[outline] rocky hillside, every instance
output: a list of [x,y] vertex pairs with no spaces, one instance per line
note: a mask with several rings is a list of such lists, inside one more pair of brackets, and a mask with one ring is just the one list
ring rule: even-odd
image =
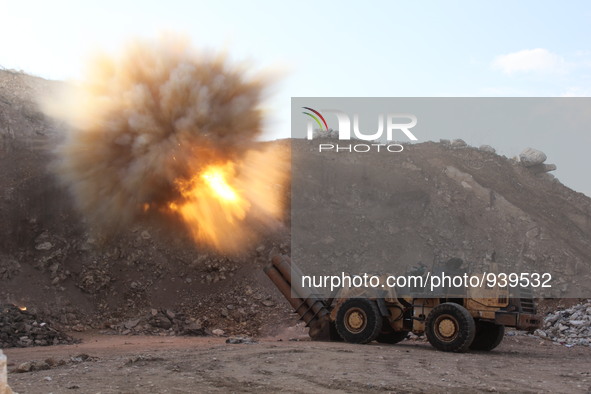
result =
[[[289,238],[286,230],[266,240],[243,255],[229,258],[198,249],[188,235],[174,227],[163,228],[147,222],[100,239],[90,233],[84,221],[73,208],[73,202],[67,191],[57,180],[52,171],[53,149],[61,138],[60,125],[47,118],[38,108],[37,98],[59,88],[61,83],[46,80],[11,71],[0,71],[0,242],[0,301],[26,307],[54,320],[61,328],[81,330],[90,327],[139,332],[183,330],[192,327],[204,334],[220,328],[229,333],[258,334],[266,326],[274,329],[279,321],[292,320],[289,309],[268,282],[261,269],[270,253],[289,253]],[[124,323],[132,318],[144,318],[154,323],[126,328]],[[151,312],[154,308],[165,311],[162,315]],[[165,316],[176,316],[173,320]]]
[[[532,272],[552,274],[551,288],[540,294],[546,297],[586,297],[591,290],[591,199],[563,185],[549,173],[555,166],[543,163],[545,156],[540,152],[526,150],[520,160],[497,155],[491,147],[469,147],[462,141],[443,141],[407,145],[402,153],[393,154],[373,152],[358,154],[348,154],[329,152],[317,153],[317,141],[292,140],[294,165],[292,169],[293,197],[292,257],[302,261],[316,261],[322,270],[332,263],[353,262],[344,272],[383,272],[402,273],[399,268],[411,268],[420,265],[433,271],[434,266],[453,258],[463,259],[462,272],[490,272],[494,264],[500,272]],[[313,263],[303,271],[310,271],[316,268]],[[305,253],[321,255],[318,259]],[[321,141],[332,144],[336,140]]]
[[[0,265],[0,303],[27,307],[29,311],[51,319],[58,328],[79,330],[97,328],[128,333],[210,333],[219,328],[229,334],[257,335],[272,332],[285,323],[295,323],[289,307],[261,270],[272,253],[290,253],[289,212],[286,212],[285,228],[238,257],[223,257],[197,248],[191,239],[174,227],[158,226],[148,221],[100,239],[90,233],[84,219],[74,210],[71,198],[52,173],[53,149],[60,138],[62,126],[54,123],[39,111],[35,98],[58,88],[60,83],[8,71],[0,71]],[[386,220],[375,220],[369,215],[358,222],[360,231],[379,231],[391,237],[391,244],[410,265],[461,256],[465,261],[519,262],[540,271],[550,271],[571,276],[586,272],[591,261],[591,199],[564,186],[539,170],[498,155],[488,149],[479,149],[445,141],[409,145],[405,155],[394,155],[386,176],[372,190],[354,186],[355,198],[369,201],[387,198],[392,207],[393,216]],[[340,189],[328,187],[333,180],[361,176],[363,165],[354,154],[344,158],[342,172],[323,176],[322,191],[310,182],[305,189],[310,196],[319,196],[319,206]],[[308,152],[310,147],[306,141],[274,141],[297,156]],[[332,254],[324,257],[334,260],[364,255],[355,250],[340,255]],[[338,235],[336,224],[328,222],[316,229]],[[558,283],[556,296],[564,296],[563,283]],[[296,172],[293,180],[306,183]]]

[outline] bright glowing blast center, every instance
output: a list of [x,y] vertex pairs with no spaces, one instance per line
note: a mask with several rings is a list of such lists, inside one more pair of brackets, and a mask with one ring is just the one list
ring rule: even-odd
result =
[[226,176],[224,168],[214,167],[216,166],[211,166],[203,172],[201,176],[205,181],[206,183],[218,197],[224,201],[233,202],[237,201],[239,197],[233,187],[228,184],[226,180]]
[[280,221],[283,209],[282,197],[286,174],[284,157],[279,157],[279,153],[273,149],[262,151],[250,151],[241,162],[229,162],[207,166],[189,180],[176,180],[176,186],[182,198],[169,204],[169,208],[181,216],[197,243],[213,246],[216,250],[226,252],[238,252],[244,249],[244,246],[256,241],[258,226],[268,228],[275,221]]

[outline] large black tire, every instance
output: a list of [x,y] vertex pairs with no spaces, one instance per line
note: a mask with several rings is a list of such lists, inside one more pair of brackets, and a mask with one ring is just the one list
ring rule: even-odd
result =
[[336,323],[331,321],[330,326],[330,340],[332,341],[339,342],[343,342],[343,340],[339,333],[338,332],[336,327]]
[[471,345],[470,344],[470,349],[475,350],[489,351],[495,348],[500,344],[504,337],[504,326],[495,324],[491,322],[479,321],[476,325],[476,332],[475,337]]
[[395,344],[402,341],[403,340],[407,337],[409,332],[407,331],[397,331],[399,332],[393,331],[395,332],[384,333],[380,333],[376,339],[377,342],[382,343],[391,344]]
[[473,342],[475,335],[475,321],[467,310],[459,304],[453,303],[444,303],[435,307],[428,316],[426,322],[426,328],[425,332],[428,339],[432,346],[439,350],[450,352],[465,352]]
[[368,343],[376,339],[381,330],[382,324],[382,317],[377,306],[376,302],[366,299],[349,299],[340,306],[336,319],[336,327],[339,334],[345,342],[362,344]]

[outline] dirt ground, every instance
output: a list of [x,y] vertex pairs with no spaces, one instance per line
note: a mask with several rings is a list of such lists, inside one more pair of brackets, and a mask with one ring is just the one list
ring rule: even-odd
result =
[[[286,332],[278,337],[269,337],[252,344],[225,344],[226,338],[197,337],[114,336],[95,333],[77,334],[82,340],[81,344],[36,348],[6,349],[9,365],[9,384],[18,393],[144,393],[251,392],[259,393],[364,392],[578,392],[585,393],[591,391],[591,348],[581,347],[570,348],[526,336],[507,336],[502,344],[492,352],[448,353],[436,351],[427,342],[407,340],[397,345],[360,345],[289,340],[295,333]],[[66,360],[67,364],[47,370],[24,373],[10,372],[23,362],[48,359]],[[86,361],[73,362],[81,353],[90,356]]]

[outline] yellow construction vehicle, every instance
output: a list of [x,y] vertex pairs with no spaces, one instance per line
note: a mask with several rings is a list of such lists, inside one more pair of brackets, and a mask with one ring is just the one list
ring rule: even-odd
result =
[[374,341],[392,344],[402,341],[411,332],[417,335],[425,335],[433,347],[441,351],[462,352],[469,350],[491,351],[502,342],[505,326],[525,330],[533,330],[541,326],[541,318],[536,315],[535,305],[530,295],[510,298],[508,289],[496,286],[490,288],[466,289],[464,293],[451,292],[442,297],[413,297],[397,296],[394,288],[381,289],[340,288],[328,298],[322,298],[312,294],[310,290],[300,286],[302,274],[288,256],[275,256],[264,270],[269,277],[309,328],[309,334],[312,340],[342,340],[352,343],[368,343]]

